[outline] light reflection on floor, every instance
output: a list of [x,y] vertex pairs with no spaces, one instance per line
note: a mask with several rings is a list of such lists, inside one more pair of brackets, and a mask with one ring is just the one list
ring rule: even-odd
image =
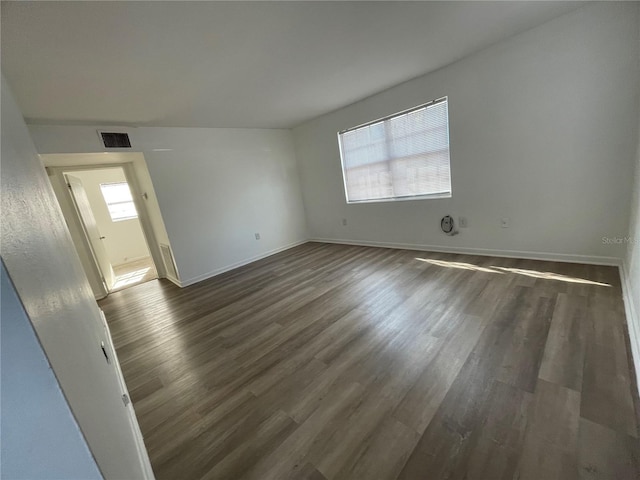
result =
[[497,271],[491,268],[483,267],[467,263],[446,261],[431,259],[419,258],[415,258],[417,260],[432,264],[439,266],[453,268],[469,270],[476,271],[480,271],[490,273],[503,274],[503,272]]
[[109,292],[114,292],[126,288],[157,278],[157,273],[151,257],[145,257],[134,261],[113,267],[115,277],[114,278],[114,283]]
[[592,285],[610,287],[610,284],[598,282],[581,278],[568,276],[551,272],[543,272],[539,271],[505,267],[494,266],[488,267],[483,267],[476,265],[467,263],[438,260],[423,258],[414,258],[417,260],[439,266],[444,267],[470,270],[498,274],[512,273],[536,278]]
[[150,267],[137,270],[116,277],[116,280],[113,286],[113,289],[118,289],[128,285],[134,284],[140,282],[145,276],[150,269]]

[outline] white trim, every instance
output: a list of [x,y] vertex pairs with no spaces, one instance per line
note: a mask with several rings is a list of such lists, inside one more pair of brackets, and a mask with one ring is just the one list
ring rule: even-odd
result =
[[112,263],[112,267],[118,267],[126,265],[130,263],[133,263],[146,258],[151,258],[153,262],[153,259],[150,253],[147,255],[145,255],[134,257],[129,258],[125,261],[115,264],[117,263]]
[[[163,264],[166,277],[171,279],[172,283],[180,282],[179,270],[174,257],[173,251],[169,243],[160,243],[158,244]],[[165,258],[165,252],[162,250],[166,250],[169,258]],[[175,276],[171,271],[175,272]],[[171,269],[168,267],[172,267]]]
[[173,283],[177,286],[180,287],[186,286],[187,285],[183,285],[179,280],[172,276],[168,274],[166,274],[165,278]]
[[215,270],[211,272],[194,277],[188,280],[177,282],[170,278],[170,280],[180,286],[185,287],[199,282],[226,272],[245,265],[295,247],[308,242],[310,240],[304,239],[266,252],[250,258]]
[[640,318],[636,311],[632,296],[632,292],[630,279],[623,261],[619,267],[622,289],[624,303],[628,329],[629,337],[636,376],[636,383],[640,395]]
[[393,197],[389,197],[363,200],[347,200],[347,204],[352,205],[376,203],[386,203],[410,201],[432,200],[452,198],[451,186],[448,191],[444,192],[419,195]]
[[[135,170],[133,162],[125,162],[122,166],[128,185],[129,184],[138,215],[139,224],[142,230],[146,245],[159,278],[166,276],[166,273],[160,248],[160,241],[155,231],[150,217],[149,208],[145,199],[143,202],[143,193],[146,195],[142,190],[139,183],[138,176]],[[160,218],[162,219],[162,212],[159,211]],[[146,160],[144,160],[145,164],[146,169]]]
[[501,250],[477,248],[444,246],[438,245],[426,245],[368,241],[319,238],[312,238],[308,241],[314,242],[366,246],[423,251],[430,251],[434,252],[501,257],[565,262],[572,263],[579,263],[599,265],[616,266],[620,266],[620,259],[616,257],[593,256],[542,252]]
[[144,476],[142,480],[155,480],[155,478],[148,453],[131,398],[124,377],[116,350],[113,344],[111,333],[106,317],[102,309],[99,309],[100,315],[105,333],[106,340],[107,340],[112,362],[120,388],[122,394],[126,395],[129,400],[128,405],[122,405],[126,408],[130,426],[133,434],[139,461]]

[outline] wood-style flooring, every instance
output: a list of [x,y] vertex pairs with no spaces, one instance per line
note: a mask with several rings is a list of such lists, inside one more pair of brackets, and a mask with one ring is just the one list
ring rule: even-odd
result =
[[367,479],[537,479],[640,479],[640,456],[638,403],[617,269],[610,267],[309,243],[183,289],[165,281],[154,281],[112,294],[100,304],[105,311],[157,479]]

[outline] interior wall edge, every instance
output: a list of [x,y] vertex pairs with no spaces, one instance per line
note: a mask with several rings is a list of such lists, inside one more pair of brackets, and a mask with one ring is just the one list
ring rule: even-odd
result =
[[622,262],[619,267],[625,310],[625,314],[627,321],[628,330],[636,379],[636,385],[640,395],[640,318],[635,308],[632,296],[631,280],[624,262]]

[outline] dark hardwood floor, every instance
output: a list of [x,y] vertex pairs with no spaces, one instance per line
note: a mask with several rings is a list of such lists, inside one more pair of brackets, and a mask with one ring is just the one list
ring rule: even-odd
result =
[[638,402],[617,268],[598,266],[309,243],[181,290],[167,281],[153,281],[112,294],[100,304],[106,314],[157,479],[482,479],[640,479],[640,444],[638,438]]

